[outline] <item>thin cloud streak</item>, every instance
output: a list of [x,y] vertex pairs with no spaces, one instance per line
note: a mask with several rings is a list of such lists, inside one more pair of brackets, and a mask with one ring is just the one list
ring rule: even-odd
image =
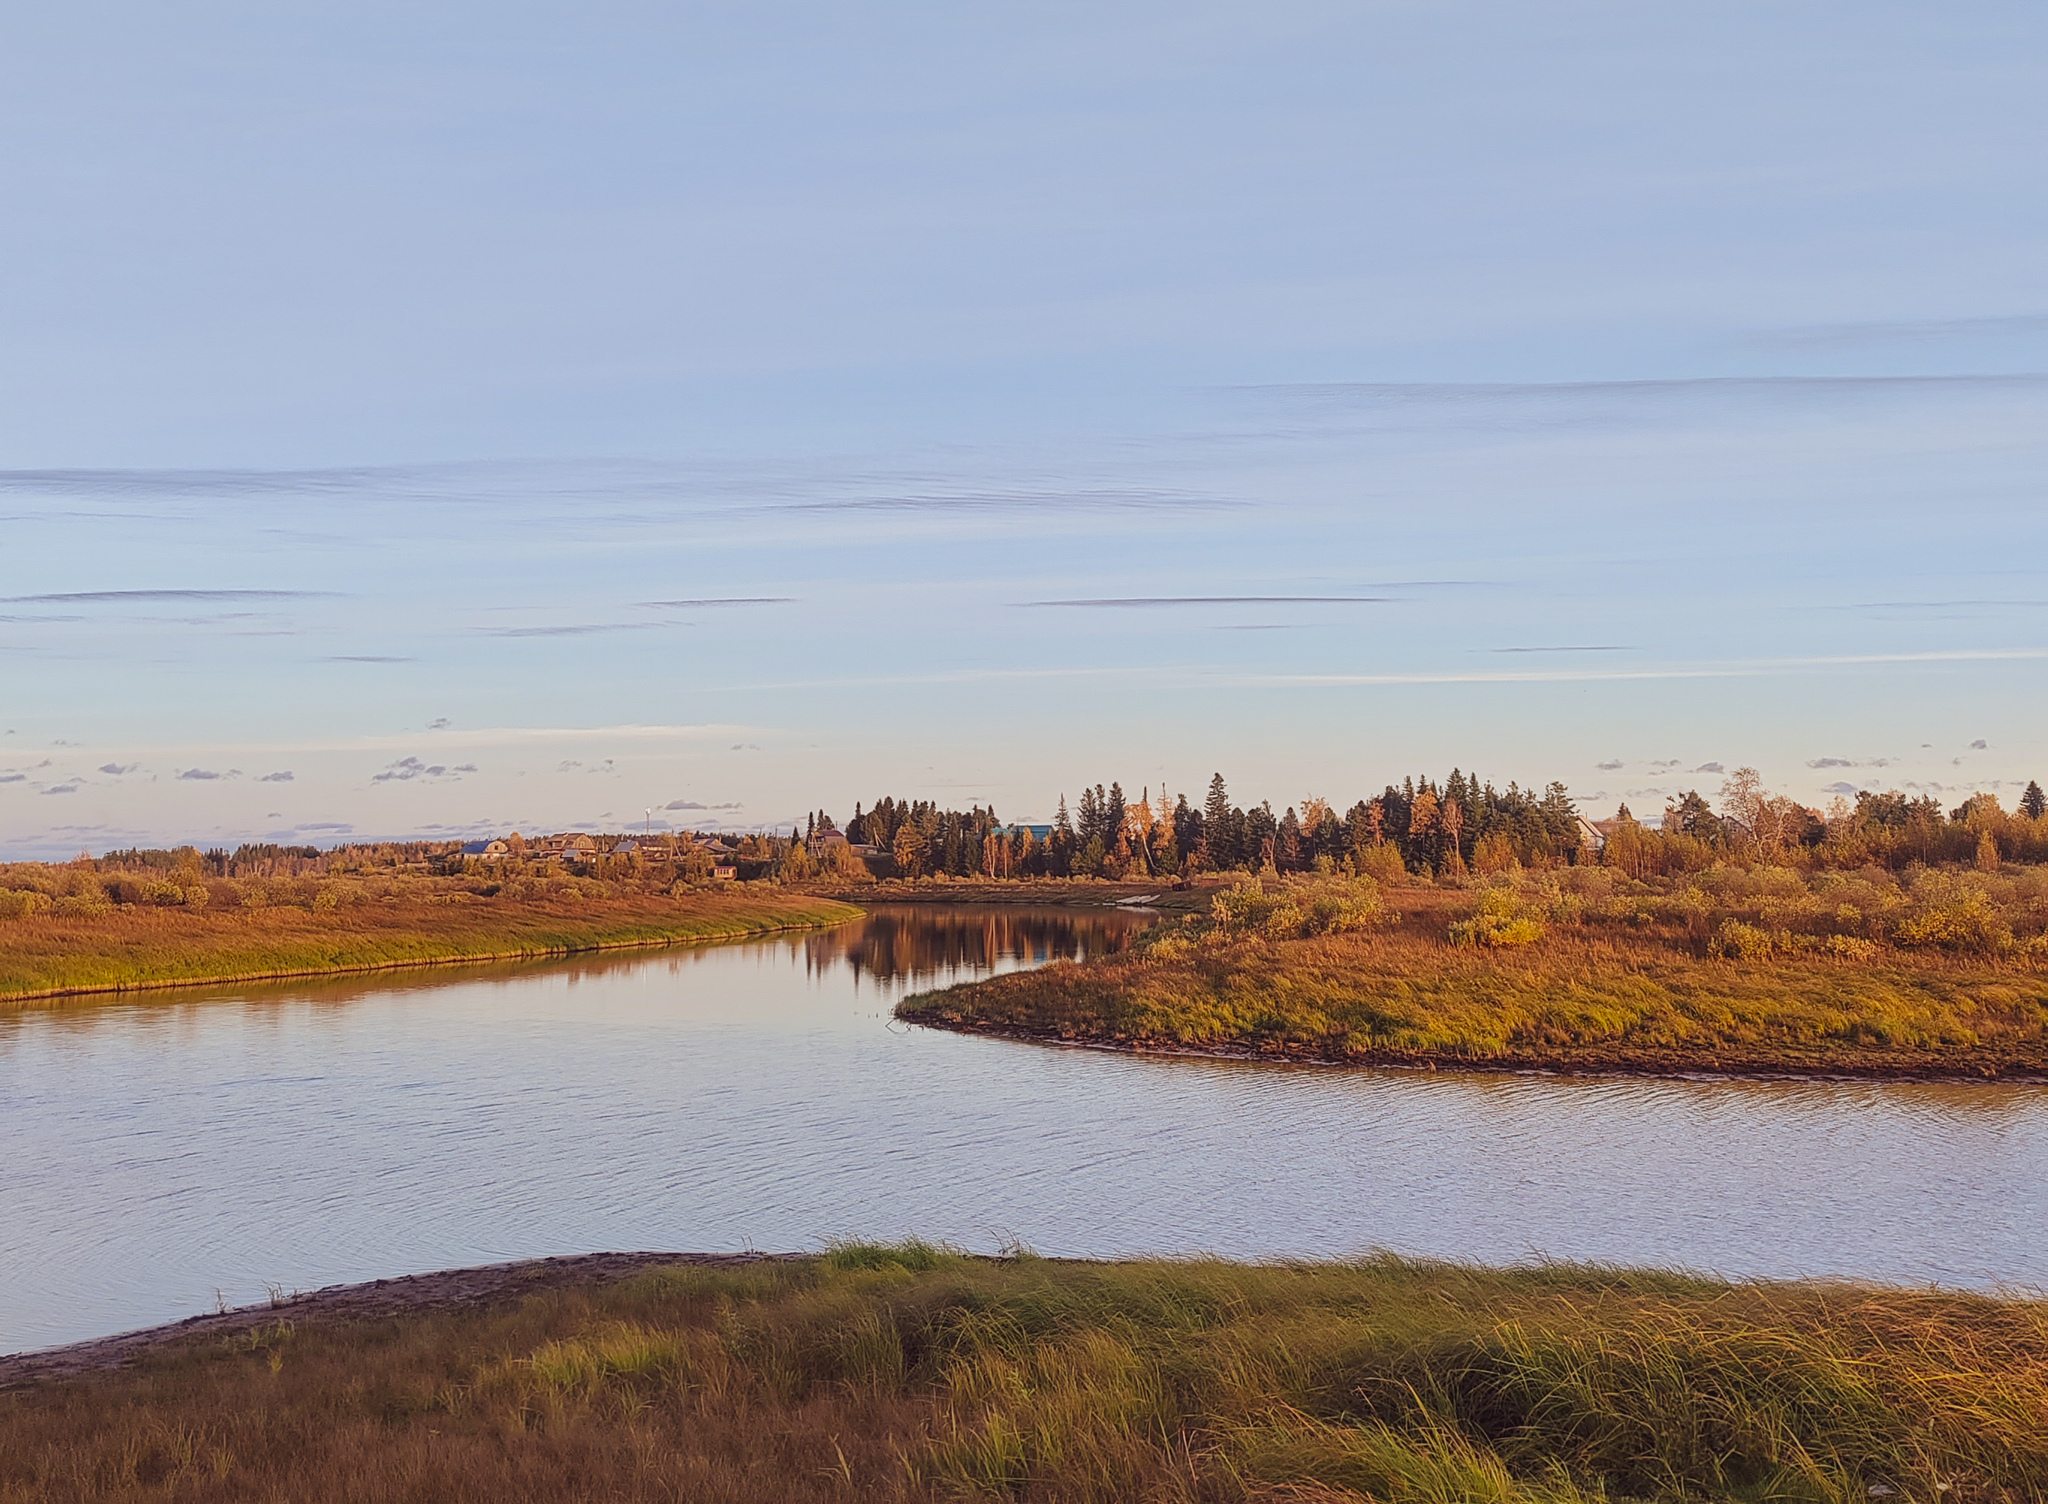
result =
[[[585,740],[620,740],[637,742],[727,740],[736,736],[759,737],[768,729],[757,725],[708,724],[693,726],[631,724],[591,727],[488,727],[466,733],[452,731],[436,733],[436,745],[450,747],[511,747]],[[417,732],[324,741],[183,743],[126,749],[144,756],[171,757],[184,753],[212,753],[222,755],[340,754],[412,749],[420,742]],[[84,749],[81,754],[95,756],[108,749]]]
[[1392,603],[1395,597],[1364,596],[1256,595],[1053,599],[1013,603],[1017,608],[1139,608],[1251,604]]
[[652,601],[637,603],[643,607],[680,609],[790,603],[796,598],[788,597],[737,597],[733,598],[717,598]]
[[1822,656],[1753,661],[1745,664],[1715,667],[1620,670],[1569,670],[1478,673],[1239,676],[1229,682],[1246,687],[1256,685],[1341,686],[1634,681],[1749,678],[1798,673],[1805,669],[1945,662],[2035,661],[2048,659],[2048,649],[1966,650],[1938,652]]
[[150,602],[227,602],[238,601],[335,598],[337,592],[292,590],[238,590],[165,589],[161,590],[124,590],[48,593],[0,598],[0,602],[12,604],[64,604]]
[[748,688],[772,691],[1122,678],[1178,688],[1320,687],[1644,681],[1770,677],[1821,668],[1945,662],[2048,661],[2048,649],[1997,650],[1822,656],[1749,661],[1737,664],[1663,668],[1460,671],[1375,674],[1250,674],[1204,666],[1165,665],[945,671],[926,674],[789,680],[743,686],[725,686],[712,692],[723,693]]

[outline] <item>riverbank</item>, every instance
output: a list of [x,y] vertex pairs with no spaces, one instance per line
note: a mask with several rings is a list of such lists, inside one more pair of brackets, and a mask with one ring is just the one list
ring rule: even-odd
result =
[[2032,964],[1869,946],[1850,956],[1824,952],[1745,959],[1710,954],[1682,930],[1552,926],[1533,943],[1501,948],[1453,944],[1453,929],[1472,902],[1461,893],[1394,891],[1380,920],[1357,932],[1288,939],[1209,930],[1190,940],[1171,935],[1121,956],[983,979],[902,1000],[896,1016],[920,1025],[1018,1039],[1145,1051],[1445,1070],[2008,1079],[2048,1078],[2048,979]]
[[483,897],[455,890],[435,896],[321,909],[286,905],[234,910],[126,905],[88,913],[43,912],[0,921],[0,1010],[46,1005],[68,998],[174,987],[349,974],[455,963],[527,959],[603,950],[725,940],[834,925],[859,917],[861,909],[832,899],[754,887],[665,894],[526,898]]
[[917,904],[1095,908],[1122,907],[1177,914],[1204,912],[1224,881],[1213,876],[1179,887],[1171,877],[1137,881],[1084,878],[967,879],[957,878],[887,879],[859,885],[814,882],[808,889],[847,902],[862,904]]
[[2048,1308],[2037,1302],[1837,1284],[1733,1284],[1675,1274],[1575,1266],[1490,1270],[1382,1258],[1348,1265],[990,1260],[910,1245],[797,1258],[600,1255],[378,1283],[199,1322],[124,1353],[124,1367],[21,1374],[0,1398],[0,1498],[28,1501],[482,1499],[936,1500],[983,1495],[1031,1499],[1590,1503],[1620,1497],[1763,1497],[1851,1503],[1891,1497],[1971,1504],[2039,1497],[2048,1486]]

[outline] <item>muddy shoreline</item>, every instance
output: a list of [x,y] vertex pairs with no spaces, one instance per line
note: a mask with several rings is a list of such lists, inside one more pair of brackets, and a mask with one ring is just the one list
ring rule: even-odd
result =
[[283,1320],[383,1320],[431,1310],[486,1305],[557,1290],[613,1281],[654,1269],[679,1265],[725,1268],[768,1262],[792,1262],[816,1255],[755,1253],[721,1254],[646,1251],[589,1253],[423,1273],[322,1288],[256,1305],[197,1315],[183,1320],[46,1349],[0,1356],[0,1391],[107,1370],[192,1339],[229,1337]]
[[935,1009],[898,1011],[898,1020],[921,1027],[1049,1046],[1089,1049],[1130,1055],[1423,1072],[1684,1079],[1912,1081],[1966,1083],[2048,1084],[2048,1058],[2019,1060],[1960,1052],[1944,1059],[1891,1055],[1791,1057],[1720,1052],[1710,1054],[1646,1051],[1522,1052],[1480,1056],[1427,1051],[1365,1050],[1334,1051],[1299,1045],[1230,1043],[1206,1046],[1036,1029],[1027,1026],[949,1019]]

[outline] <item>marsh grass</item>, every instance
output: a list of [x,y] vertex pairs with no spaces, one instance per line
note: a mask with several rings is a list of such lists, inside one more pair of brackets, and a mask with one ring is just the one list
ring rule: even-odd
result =
[[1568,1265],[1500,1271],[1381,1258],[1350,1265],[1246,1266],[1217,1262],[1068,1264],[1026,1257],[992,1263],[915,1245],[842,1248],[816,1260],[728,1269],[674,1266],[616,1284],[537,1295],[517,1304],[350,1326],[304,1319],[154,1357],[135,1369],[0,1395],[0,1500],[436,1500],[671,1499],[1378,1500],[1385,1504],[1632,1499],[1871,1500],[1999,1504],[2048,1497],[2048,1312],[2039,1304],[1958,1294],[1811,1284],[1728,1284],[1680,1275]]
[[741,937],[787,929],[821,927],[859,917],[859,909],[828,899],[752,889],[566,900],[497,901],[393,901],[325,909],[286,906],[247,908],[109,906],[92,913],[40,912],[0,922],[0,1009],[52,997],[164,986],[357,971],[450,962],[556,955],[604,948]]
[[[1469,927],[1507,913],[1491,892],[1387,890],[1390,913],[1371,930],[1282,941],[1180,923],[1125,955],[990,978],[904,999],[896,1012],[912,1022],[1033,1037],[1332,1059],[1516,1066],[1975,1074],[2048,1071],[2048,978],[2031,952],[1907,948],[1864,940],[1851,947],[1767,945],[1750,955],[1714,943],[1730,923],[1787,923],[1783,910],[1742,892],[1711,910],[1691,890],[1650,900],[1555,891],[1545,905],[1520,895],[1511,923],[1540,912],[1546,920],[1506,948],[1470,944]],[[1826,909],[1801,890],[1804,908],[1831,918],[1848,905]]]

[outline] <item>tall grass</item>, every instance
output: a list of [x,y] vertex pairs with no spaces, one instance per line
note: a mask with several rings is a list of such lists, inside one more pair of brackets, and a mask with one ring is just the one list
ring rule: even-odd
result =
[[605,948],[727,938],[841,923],[861,911],[829,899],[749,889],[590,899],[503,901],[477,899],[392,901],[323,909],[281,906],[233,909],[124,906],[83,913],[48,911],[0,921],[0,1008],[73,994],[559,954]]
[[1769,872],[1704,874],[1708,885],[1629,886],[1596,869],[1572,889],[1556,881],[1462,891],[1386,889],[1388,909],[1371,929],[1294,939],[1245,928],[1224,912],[1211,924],[1181,922],[1127,955],[982,980],[903,1000],[898,1016],[937,1026],[1160,1047],[1233,1050],[1344,1060],[1609,1068],[1852,1070],[1970,1074],[2048,1071],[2048,988],[2031,883],[2002,899],[1985,879],[1929,874],[1906,889]]
[[2048,1497],[2048,1312],[2040,1304],[1946,1293],[1809,1284],[1747,1284],[1573,1265],[1498,1271],[1381,1258],[1349,1265],[987,1263],[916,1245],[842,1248],[821,1259],[732,1270],[680,1267],[510,1306],[358,1325],[274,1322],[253,1335],[154,1357],[133,1370],[0,1396],[0,1500],[291,1499],[316,1503],[399,1499],[1361,1500],[1394,1504],[1635,1499],[1991,1504]]

